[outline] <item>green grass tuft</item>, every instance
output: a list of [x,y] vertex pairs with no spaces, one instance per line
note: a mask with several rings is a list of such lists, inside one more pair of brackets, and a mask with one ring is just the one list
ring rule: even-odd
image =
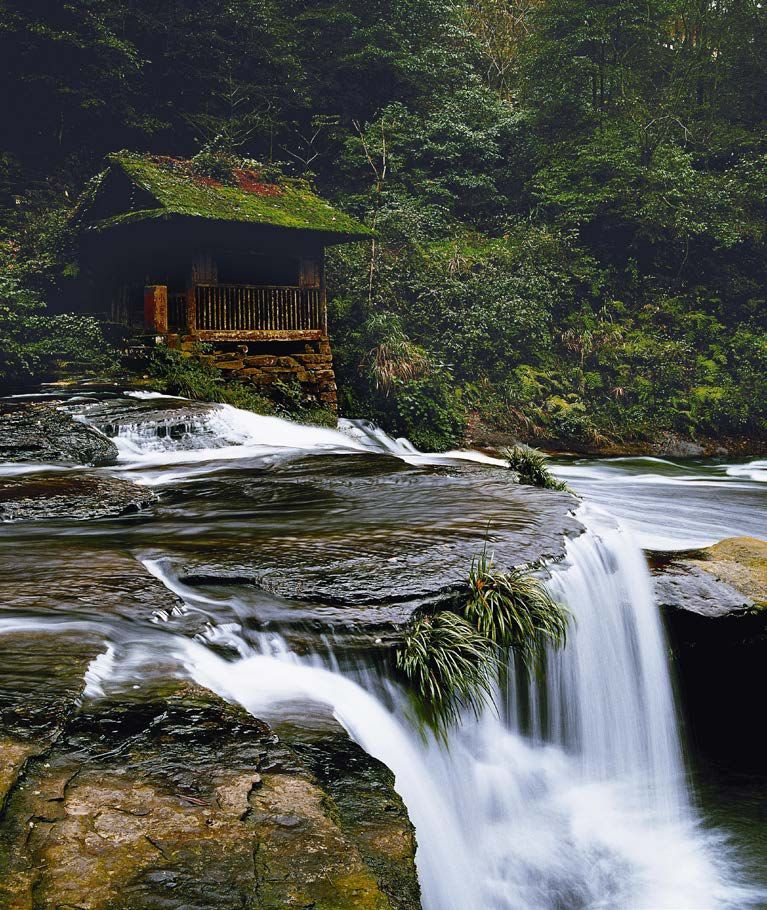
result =
[[546,465],[547,456],[540,450],[521,444],[501,450],[502,456],[507,460],[509,468],[517,473],[520,483],[560,491],[570,492],[566,483],[555,478]]
[[484,707],[492,701],[493,684],[498,669],[498,650],[488,638],[477,631],[466,619],[453,612],[444,611],[431,615],[424,615],[413,621],[396,656],[397,667],[419,696],[433,726],[450,725],[458,720],[462,711],[468,709],[478,716]]
[[486,705],[493,703],[499,674],[505,667],[504,655],[510,650],[518,655],[529,672],[539,665],[547,645],[561,647],[565,644],[569,612],[551,597],[542,582],[526,570],[514,569],[507,573],[496,570],[490,557],[484,553],[473,562],[469,575],[465,605],[460,613],[446,610],[412,620],[404,641],[396,653],[396,666],[416,695],[424,718],[438,734],[458,722],[463,711],[468,709],[478,716]]
[[464,616],[479,633],[500,647],[511,649],[517,653],[529,670],[540,659],[547,643],[559,648],[565,644],[569,615],[567,610],[553,599],[542,582],[528,571],[517,568],[505,573],[495,569],[491,558],[484,553],[472,565],[469,576],[469,597],[464,610]]

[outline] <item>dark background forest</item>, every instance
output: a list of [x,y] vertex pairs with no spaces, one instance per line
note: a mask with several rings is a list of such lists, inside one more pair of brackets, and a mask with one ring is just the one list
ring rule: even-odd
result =
[[231,151],[310,179],[320,192],[376,229],[376,241],[334,250],[330,258],[331,322],[342,414],[369,417],[427,449],[503,433],[585,447],[674,437],[740,441],[756,447],[767,429],[767,13],[755,0],[480,0],[457,2],[438,0],[130,0],[0,1],[1,146],[0,163],[0,379],[6,386],[36,377],[52,359],[102,349],[95,323],[58,312],[76,287],[78,269],[69,220],[79,194],[108,152],[123,148],[187,157],[204,150]]

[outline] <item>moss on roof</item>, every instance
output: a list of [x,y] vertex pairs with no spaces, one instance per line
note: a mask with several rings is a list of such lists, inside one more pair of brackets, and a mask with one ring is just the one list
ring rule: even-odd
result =
[[103,182],[111,169],[120,169],[137,186],[157,202],[156,206],[121,212],[89,223],[89,229],[103,230],[116,225],[171,216],[183,216],[233,222],[241,222],[343,235],[349,239],[361,239],[372,235],[370,229],[352,217],[336,209],[315,194],[304,181],[284,178],[274,184],[264,181],[256,169],[243,166],[233,171],[232,182],[227,183],[195,173],[191,162],[172,158],[121,152],[108,156],[108,167],[101,177]]

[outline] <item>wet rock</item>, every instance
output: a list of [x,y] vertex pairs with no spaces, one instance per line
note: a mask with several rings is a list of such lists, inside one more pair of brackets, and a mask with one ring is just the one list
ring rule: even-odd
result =
[[683,554],[655,554],[651,560],[657,596],[667,627],[693,747],[706,756],[725,760],[734,767],[761,764],[763,734],[760,725],[755,723],[751,694],[762,690],[767,644],[767,543],[753,538],[732,538],[708,548]]
[[417,895],[408,903],[391,903],[366,857],[367,849],[339,819],[341,814],[331,794],[293,751],[278,741],[266,725],[198,688],[181,686],[161,700],[138,704],[98,702],[72,718],[44,760],[31,761],[23,784],[11,793],[0,829],[0,907],[77,907],[83,910],[134,910],[138,908],[202,908],[214,910],[298,908],[380,910],[415,910],[420,906]]
[[703,569],[692,560],[687,561],[678,560],[664,565],[662,572],[655,576],[655,589],[657,601],[666,608],[688,611],[705,617],[716,618],[745,612],[754,608],[753,602],[741,592]]
[[390,770],[367,754],[340,731],[310,734],[305,731],[284,734],[332,798],[338,811],[338,823],[358,847],[368,866],[373,870],[380,887],[387,894],[393,910],[409,910],[420,907],[420,890],[412,859],[415,852],[415,832],[403,803],[394,789],[394,777]]
[[709,575],[735,589],[754,606],[760,608],[767,608],[767,541],[751,537],[728,538],[701,551],[687,560]]
[[661,457],[682,458],[695,458],[703,456],[705,452],[704,446],[695,441],[673,432],[666,432],[661,434],[660,438],[651,444],[650,449],[653,454]]
[[32,521],[52,519],[68,519],[83,520],[126,515],[146,509],[156,498],[155,494],[128,481],[106,476],[75,473],[42,473],[0,478],[0,521]]
[[282,630],[307,625],[347,635],[362,630],[372,637],[401,627],[420,606],[445,599],[464,585],[473,559],[486,547],[500,568],[558,560],[564,555],[566,537],[583,531],[574,513],[578,501],[572,495],[515,484],[506,470],[446,465],[410,466],[395,458],[333,455],[331,471],[325,459],[317,456],[248,479],[238,478],[228,490],[222,481],[217,487],[223,506],[238,517],[237,533],[225,536],[220,522],[210,535],[196,538],[193,550],[181,554],[183,582],[203,588],[232,589],[254,603],[254,615],[263,622],[278,621]]
[[77,421],[53,407],[38,403],[20,403],[4,401],[0,403],[0,462],[58,463],[80,465],[110,465],[116,462],[118,453],[115,445],[96,430]]

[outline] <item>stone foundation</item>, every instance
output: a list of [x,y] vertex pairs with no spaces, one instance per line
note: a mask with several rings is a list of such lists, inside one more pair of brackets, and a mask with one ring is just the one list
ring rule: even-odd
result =
[[[330,343],[326,338],[318,341],[295,343],[266,343],[252,342],[240,344],[220,344],[210,353],[197,355],[202,361],[210,364],[223,372],[227,378],[252,384],[268,396],[270,387],[279,381],[289,383],[298,382],[304,395],[333,412],[337,411],[337,390]],[[169,345],[193,356],[198,343],[190,336],[183,337],[171,335],[167,337]]]

